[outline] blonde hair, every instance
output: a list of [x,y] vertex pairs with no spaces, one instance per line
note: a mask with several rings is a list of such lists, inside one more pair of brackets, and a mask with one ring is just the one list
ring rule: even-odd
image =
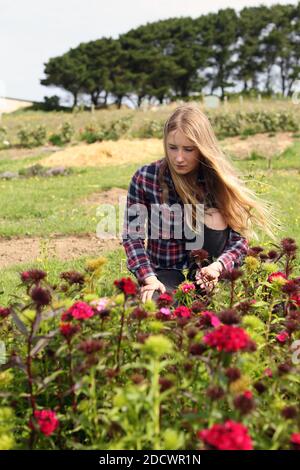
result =
[[212,126],[207,116],[202,112],[197,104],[185,104],[176,108],[166,121],[164,127],[164,141],[165,159],[160,167],[159,180],[162,187],[162,199],[164,203],[168,198],[168,188],[164,180],[164,175],[168,167],[170,172],[177,192],[184,204],[192,204],[192,225],[195,230],[195,208],[199,201],[203,202],[203,193],[200,187],[193,186],[192,180],[188,176],[176,174],[169,162],[167,150],[167,138],[170,131],[179,130],[189,139],[193,142],[200,152],[200,160],[206,187],[209,194],[213,195],[217,207],[230,227],[245,237],[259,238],[254,228],[255,225],[260,228],[275,241],[274,228],[278,229],[280,224],[274,214],[270,202],[260,200],[254,192],[246,186],[241,174],[234,168],[229,157],[220,148]]

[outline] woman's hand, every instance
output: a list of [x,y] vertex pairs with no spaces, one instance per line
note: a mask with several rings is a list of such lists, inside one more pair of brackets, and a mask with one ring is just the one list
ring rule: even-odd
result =
[[146,300],[151,300],[152,298],[153,293],[157,290],[161,291],[161,293],[165,293],[166,289],[163,283],[160,282],[156,276],[148,276],[145,280],[145,285],[141,287],[141,290],[140,290],[143,304]]
[[196,282],[196,284],[200,284],[200,288],[205,288],[208,292],[214,288],[218,281],[220,275],[223,269],[223,266],[221,262],[214,262],[209,265],[198,270],[197,271],[195,276]]

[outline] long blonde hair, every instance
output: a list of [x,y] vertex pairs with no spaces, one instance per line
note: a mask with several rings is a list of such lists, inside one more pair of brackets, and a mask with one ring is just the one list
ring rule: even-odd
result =
[[280,224],[270,203],[266,201],[262,201],[250,188],[246,187],[243,177],[233,166],[229,157],[221,150],[208,117],[202,112],[197,104],[189,103],[177,107],[164,124],[164,143],[165,159],[160,167],[159,180],[162,187],[162,199],[165,203],[168,198],[168,189],[164,179],[165,172],[169,169],[177,192],[184,204],[190,204],[192,208],[192,226],[195,230],[195,208],[203,196],[201,189],[193,186],[188,176],[176,174],[169,162],[167,148],[167,137],[170,132],[179,129],[189,139],[193,142],[200,152],[200,160],[206,187],[209,193],[213,195],[217,208],[219,209],[228,225],[243,236],[259,239],[254,227],[255,225],[260,228],[275,241],[274,229],[278,229]]

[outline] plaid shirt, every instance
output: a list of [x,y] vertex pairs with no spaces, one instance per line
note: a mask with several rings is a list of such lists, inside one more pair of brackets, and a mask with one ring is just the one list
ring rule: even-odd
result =
[[[158,237],[154,239],[150,237],[150,230],[151,210],[162,203],[161,195],[162,191],[158,179],[158,171],[163,159],[143,166],[136,171],[131,180],[128,191],[124,217],[124,221],[122,237],[122,243],[127,256],[127,267],[141,283],[149,276],[154,275],[157,268],[181,269],[190,267],[190,251],[185,248],[187,238],[175,239],[161,229],[161,219],[164,220],[164,210],[166,211],[165,215],[169,217],[170,233],[174,230],[174,214],[166,208],[159,214]],[[240,266],[248,249],[248,243],[246,239],[229,227],[229,236],[223,252],[216,260],[221,262],[223,269],[230,271],[234,268]],[[147,208],[146,221],[148,235],[147,246],[145,248],[146,229],[140,224],[139,234],[134,237],[128,224],[137,218],[137,212],[130,209],[133,204],[141,204]],[[168,168],[165,175],[165,180],[169,188],[169,204],[178,204],[183,205],[176,191]],[[197,182],[203,186],[206,196],[205,207],[216,207],[213,196],[207,193],[204,178],[199,170]]]

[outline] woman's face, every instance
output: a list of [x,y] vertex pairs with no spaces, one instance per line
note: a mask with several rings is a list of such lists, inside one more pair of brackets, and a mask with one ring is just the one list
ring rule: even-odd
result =
[[200,159],[200,153],[197,147],[193,143],[193,142],[186,137],[179,129],[169,132],[167,139],[167,154],[171,165],[174,170],[177,174],[186,175],[194,172],[198,170],[199,163]]

